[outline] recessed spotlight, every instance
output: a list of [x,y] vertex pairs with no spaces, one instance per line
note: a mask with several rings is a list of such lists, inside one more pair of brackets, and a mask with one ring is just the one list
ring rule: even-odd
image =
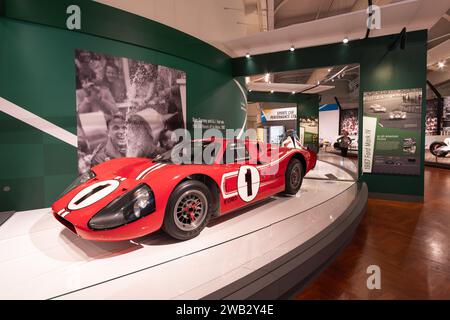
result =
[[445,67],[445,62],[444,61],[440,61],[439,63],[438,61],[438,66],[441,70],[442,69]]
[[246,55],[246,58],[250,58],[250,54],[248,52]]
[[330,72],[331,72],[331,68],[328,68],[327,71]]
[[292,45],[290,48],[290,50],[292,53],[295,49],[296,48]]
[[320,85],[320,81],[317,81],[317,85]]
[[252,89],[249,89],[249,92],[252,92]]
[[332,81],[333,82],[336,80],[333,78]]
[[270,73],[266,73],[264,78],[265,82],[269,83],[270,81],[269,82],[270,78]]
[[292,91],[292,94],[296,94],[296,91]]
[[274,93],[274,90],[271,90],[270,93]]
[[343,40],[343,43],[346,44],[349,42],[348,36],[347,38],[346,36]]

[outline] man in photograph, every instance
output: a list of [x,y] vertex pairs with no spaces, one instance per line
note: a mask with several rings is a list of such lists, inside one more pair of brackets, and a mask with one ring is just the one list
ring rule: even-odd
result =
[[127,153],[127,139],[126,134],[127,130],[127,126],[125,118],[122,114],[118,113],[113,116],[111,120],[107,122],[107,129],[108,129],[106,142],[100,144],[94,151],[92,155],[91,166],[94,166],[103,162],[111,159],[125,157]]

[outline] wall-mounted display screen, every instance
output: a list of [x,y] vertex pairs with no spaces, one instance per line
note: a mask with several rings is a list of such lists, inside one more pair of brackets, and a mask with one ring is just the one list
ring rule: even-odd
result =
[[416,175],[420,175],[420,164],[421,132],[422,128],[421,123],[422,89],[417,89],[388,90],[384,91],[364,92],[363,149],[363,173],[380,173],[393,174]]
[[82,50],[76,50],[75,55],[76,77],[76,99],[79,173],[84,172],[93,166],[111,159],[123,157],[153,157],[172,148],[175,142],[171,140],[172,132],[179,128],[185,128],[186,100],[186,74],[182,71],[151,63]]

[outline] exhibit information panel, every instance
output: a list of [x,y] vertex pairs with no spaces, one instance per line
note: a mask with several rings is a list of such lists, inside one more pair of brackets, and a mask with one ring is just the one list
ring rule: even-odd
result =
[[368,173],[389,174],[420,175],[421,125],[422,88],[417,89],[410,89],[364,92],[363,102],[364,106],[363,131],[363,172]]

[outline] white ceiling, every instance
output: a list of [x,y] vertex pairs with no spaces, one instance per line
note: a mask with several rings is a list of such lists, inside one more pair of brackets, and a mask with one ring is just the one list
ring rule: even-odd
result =
[[[359,10],[366,9],[368,4],[368,0],[331,0],[309,1],[283,0],[276,0],[274,9],[275,13],[274,18],[274,24],[276,29],[290,25],[297,24],[320,19]],[[405,1],[403,0],[373,0],[371,4],[381,6],[396,2]]]
[[[253,55],[286,50],[292,45],[298,48],[341,42],[345,36],[351,40],[364,38],[366,31],[366,12],[367,0],[125,0],[96,0],[100,2],[157,21],[194,36],[216,47],[233,57],[240,57],[249,53]],[[429,72],[428,77],[437,84],[450,80],[450,67],[448,62],[444,69],[436,69],[437,62],[450,60],[450,15],[445,13],[450,9],[450,0],[373,0],[373,4],[381,6],[381,30],[372,30],[369,37],[373,37],[397,33],[404,27],[409,31],[424,29],[430,30],[429,37],[438,41],[429,42],[428,66]],[[314,79],[308,79],[304,83],[315,83]]]
[[[224,43],[229,52],[233,52],[233,57],[242,57],[247,53],[258,54],[288,50],[291,45],[300,48],[340,42],[347,36],[350,40],[361,39],[365,37],[367,16],[366,9],[339,15],[293,25],[228,41]],[[434,0],[431,6],[429,0],[409,0],[391,4],[381,7],[381,30],[371,30],[370,36],[373,37],[397,33],[404,27],[409,31],[429,29],[446,13],[450,6],[450,0]]]
[[98,2],[154,20],[189,34],[206,42],[214,46],[228,54],[232,54],[223,46],[223,42],[233,39],[247,36],[267,29],[267,18],[263,15],[266,11],[266,0],[96,0]]
[[[213,45],[234,57],[244,56],[247,52],[257,54],[287,50],[292,44],[299,48],[339,42],[346,36],[351,39],[360,39],[365,36],[367,14],[365,8],[367,0],[125,0],[97,0],[97,1],[165,24],[201,39]],[[371,30],[371,37],[397,33],[404,27],[409,31],[432,28],[450,7],[450,0],[373,0],[374,4],[381,6],[381,30]],[[272,25],[289,25],[289,26],[265,32]],[[285,19],[307,22],[290,25]],[[271,17],[274,21],[270,22]]]

